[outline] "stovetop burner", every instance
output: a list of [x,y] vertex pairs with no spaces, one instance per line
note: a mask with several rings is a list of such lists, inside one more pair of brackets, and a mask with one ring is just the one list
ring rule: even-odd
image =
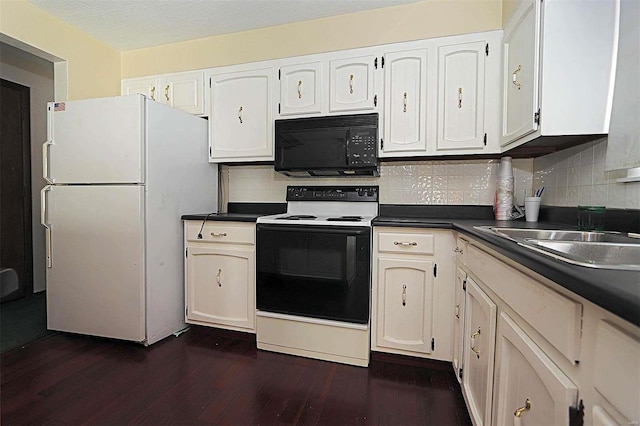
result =
[[311,219],[315,219],[318,217],[311,215],[290,215],[288,216],[284,216],[276,218],[278,220],[298,220]]
[[371,222],[378,212],[378,186],[287,186],[287,212],[281,214],[262,216],[257,219],[257,224],[270,224],[298,226],[364,227],[371,227]]
[[325,220],[329,221],[345,221],[358,222],[363,220],[362,216],[341,216],[337,217],[330,217]]

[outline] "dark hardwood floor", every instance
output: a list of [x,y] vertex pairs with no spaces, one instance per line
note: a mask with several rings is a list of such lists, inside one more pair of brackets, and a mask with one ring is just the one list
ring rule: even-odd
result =
[[109,425],[140,424],[154,425],[177,424],[265,425],[270,424],[293,425],[311,424],[330,425],[368,424],[401,425],[467,425],[471,423],[450,364],[432,362],[427,366],[392,363],[387,360],[373,359],[368,369],[256,350],[255,341],[205,327],[193,327],[177,338],[170,337],[148,348],[131,343],[59,333],[1,355],[1,421],[2,425],[27,424],[58,425],[94,424]]

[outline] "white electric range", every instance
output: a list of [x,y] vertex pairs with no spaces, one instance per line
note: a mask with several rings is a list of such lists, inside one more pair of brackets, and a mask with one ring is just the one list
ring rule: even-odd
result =
[[370,347],[369,332],[371,293],[371,223],[378,212],[378,186],[288,186],[287,191],[287,213],[260,217],[257,222],[257,237],[256,248],[257,340],[258,348],[297,355],[364,366],[368,365]]

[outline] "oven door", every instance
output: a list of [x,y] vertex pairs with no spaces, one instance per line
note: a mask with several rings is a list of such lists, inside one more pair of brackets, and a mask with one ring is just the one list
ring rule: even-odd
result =
[[369,322],[370,296],[370,256],[371,230],[367,227],[346,227],[257,224],[257,267],[256,272],[257,308],[262,311],[364,324]]

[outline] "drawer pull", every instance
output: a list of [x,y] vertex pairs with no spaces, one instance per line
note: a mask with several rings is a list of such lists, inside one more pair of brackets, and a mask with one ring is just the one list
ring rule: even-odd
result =
[[515,410],[514,415],[515,417],[520,418],[524,412],[529,411],[531,408],[531,401],[527,398],[524,406],[519,408]]
[[406,242],[394,241],[394,245],[399,246],[417,246],[418,243],[416,242]]
[[227,233],[221,233],[211,232],[210,236],[211,235],[213,237],[226,237],[227,235]]
[[402,298],[402,305],[405,306],[406,306],[406,285],[403,285]]
[[460,306],[458,303],[455,307],[455,316],[458,320],[460,318],[460,314],[459,316],[460,310]]
[[478,331],[472,334],[471,337],[471,349],[476,355],[479,360],[480,356],[480,351],[479,349],[475,347],[474,343],[476,343],[474,341],[477,336],[481,334],[481,331],[479,327],[478,330]]
[[222,270],[220,269],[218,269],[218,272],[216,278],[218,286],[221,287],[222,285],[221,280],[221,276]]
[[170,85],[167,85],[165,88],[165,98],[167,102],[171,102],[170,101],[169,93]]
[[463,249],[462,249],[458,247],[457,246],[454,250],[455,253],[463,254]]

